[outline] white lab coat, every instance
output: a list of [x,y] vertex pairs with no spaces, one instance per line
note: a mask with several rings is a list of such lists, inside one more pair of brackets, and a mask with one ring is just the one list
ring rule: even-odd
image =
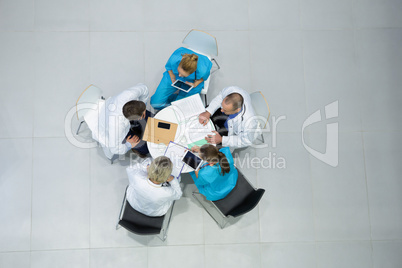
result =
[[143,214],[150,216],[161,216],[166,214],[174,200],[178,200],[183,195],[177,178],[175,178],[170,182],[170,186],[163,186],[155,184],[148,179],[147,167],[151,162],[150,158],[143,162],[127,168],[126,170],[128,175],[129,185],[126,196],[128,201],[133,208]]
[[221,104],[224,98],[228,95],[232,93],[238,93],[243,96],[244,101],[243,105],[242,110],[235,118],[228,120],[228,136],[222,136],[222,147],[239,148],[246,147],[251,145],[254,141],[261,133],[261,129],[260,125],[258,121],[255,117],[255,113],[252,105],[250,95],[244,90],[238,87],[234,86],[229,87],[225,88],[212,100],[210,104],[206,110],[212,115],[219,109],[221,108]]
[[102,146],[106,156],[110,159],[116,154],[118,155],[125,154],[131,147],[121,143],[128,133],[130,128],[130,121],[124,117],[122,110],[123,106],[128,102],[134,100],[143,101],[146,105],[149,95],[149,91],[146,85],[139,83],[137,85],[125,90],[119,94],[108,99],[104,103],[99,105],[98,109],[87,113],[84,117],[85,120],[92,132],[92,137]]

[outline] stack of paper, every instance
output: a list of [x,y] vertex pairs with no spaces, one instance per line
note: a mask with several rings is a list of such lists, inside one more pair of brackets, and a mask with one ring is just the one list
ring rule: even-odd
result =
[[179,113],[179,117],[184,117],[182,118],[187,119],[197,115],[197,117],[200,113],[205,112],[205,108],[202,102],[201,98],[199,94],[195,94],[195,95],[190,96],[177,101],[172,102],[171,104],[177,108],[176,111],[178,110],[180,114]]
[[194,145],[201,146],[208,142],[204,139],[208,135],[214,135],[211,131],[215,130],[214,126],[211,120],[204,126],[199,123],[198,117],[201,113],[205,111],[201,98],[199,94],[196,94],[174,102],[172,102],[172,106],[174,109],[177,120],[179,123],[179,125],[184,125],[185,131],[185,135],[187,147],[191,149]]

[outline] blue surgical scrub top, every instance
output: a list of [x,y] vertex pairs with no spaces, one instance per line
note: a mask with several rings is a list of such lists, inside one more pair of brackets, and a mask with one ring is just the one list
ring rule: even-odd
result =
[[193,82],[197,79],[198,80],[202,78],[206,81],[210,75],[210,71],[212,67],[212,62],[206,56],[198,54],[193,51],[183,47],[179,47],[171,56],[165,66],[166,70],[167,71],[171,70],[175,75],[177,79],[179,78],[178,67],[181,61],[184,54],[195,54],[198,56],[197,67],[196,71],[185,78],[180,76],[180,80],[185,81]]
[[235,186],[237,181],[238,176],[238,172],[234,165],[234,161],[229,148],[225,147],[219,150],[225,155],[228,160],[230,168],[230,172],[222,176],[220,164],[218,163],[213,166],[206,166],[200,170],[197,178],[194,171],[190,173],[200,193],[204,195],[207,200],[214,201],[221,199],[227,196],[230,192]]

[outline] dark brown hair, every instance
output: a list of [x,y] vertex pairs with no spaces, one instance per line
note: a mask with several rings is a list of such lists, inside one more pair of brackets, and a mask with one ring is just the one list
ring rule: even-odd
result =
[[124,116],[129,120],[137,120],[141,117],[143,113],[146,109],[146,106],[144,102],[135,100],[133,100],[128,102],[123,106],[123,107],[122,111]]
[[222,175],[226,175],[225,174],[230,172],[230,166],[228,161],[225,155],[221,152],[214,146],[210,144],[204,144],[200,149],[200,155],[202,159],[208,162],[219,162],[220,168],[221,166]]
[[242,107],[243,105],[244,100],[242,96],[238,93],[231,93],[225,97],[225,103],[227,104],[231,104],[233,106],[233,110],[237,110],[237,109]]

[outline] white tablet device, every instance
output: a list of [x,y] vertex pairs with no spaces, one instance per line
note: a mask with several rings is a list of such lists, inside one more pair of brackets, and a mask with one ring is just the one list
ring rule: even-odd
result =
[[187,151],[184,155],[182,159],[183,162],[187,165],[195,170],[198,170],[201,166],[203,164],[203,160],[199,157],[190,151]]
[[191,86],[182,81],[178,79],[172,84],[171,84],[172,86],[181,90],[187,93],[188,92],[194,87],[192,86]]

